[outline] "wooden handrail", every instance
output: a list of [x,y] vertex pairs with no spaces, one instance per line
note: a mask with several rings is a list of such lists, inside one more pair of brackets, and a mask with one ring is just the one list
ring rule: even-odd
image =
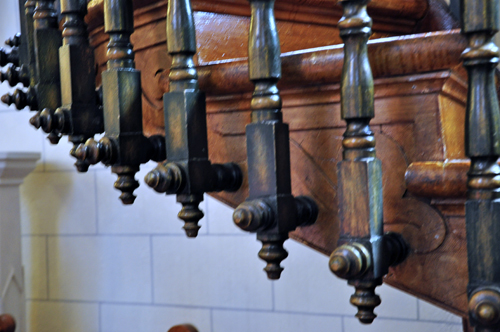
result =
[[[460,56],[466,45],[465,38],[461,35],[458,30],[443,32],[438,32],[372,40],[368,42],[368,52],[373,73],[375,78],[422,73],[447,69],[460,64]],[[282,54],[282,72],[283,78],[280,85],[280,89],[339,83],[341,75],[343,59],[343,44],[287,53]],[[252,84],[248,81],[248,67],[247,58],[228,62],[209,63],[208,65],[200,66],[198,70],[201,89],[210,95],[219,95],[237,93],[251,92],[253,88]],[[168,72],[163,72],[159,81],[164,92],[168,91]]]

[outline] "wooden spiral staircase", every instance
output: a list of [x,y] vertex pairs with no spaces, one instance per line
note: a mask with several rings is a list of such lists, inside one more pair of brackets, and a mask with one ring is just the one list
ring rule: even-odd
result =
[[[258,8],[257,2],[269,5],[272,1],[251,1],[251,8],[246,0],[191,0],[195,30],[185,23],[187,34],[196,32],[196,46],[184,34],[178,35],[179,48],[167,47],[167,11],[169,7],[167,0],[134,0],[133,21],[104,19],[105,0],[90,0],[85,19],[98,73],[95,77],[97,87],[112,69],[139,72],[142,83],[142,128],[133,129],[150,138],[172,132],[173,128],[165,128],[164,103],[175,92],[198,89],[206,94],[207,159],[212,166],[234,163],[243,175],[243,184],[213,192],[206,185],[202,191],[235,208],[257,192],[256,179],[248,179],[255,161],[247,155],[245,128],[248,124],[267,125],[270,119],[288,124],[291,191],[268,196],[309,197],[317,206],[318,217],[314,224],[296,228],[298,224],[281,226],[290,231],[289,236],[328,256],[340,245],[362,242],[371,236],[368,256],[375,256],[374,228],[401,235],[407,245],[400,264],[390,267],[383,281],[397,288],[463,317],[465,331],[473,331],[468,322],[471,317],[477,332],[499,331],[500,307],[495,290],[498,284],[498,241],[494,225],[497,184],[496,161],[498,154],[495,107],[487,104],[497,97],[498,91],[492,80],[499,75],[493,67],[499,56],[489,41],[498,28],[497,5],[487,0],[465,1],[463,29],[442,0],[346,0],[275,0],[273,17],[265,16],[269,7]],[[366,184],[352,183],[354,187],[377,195],[383,204],[369,203],[365,213],[379,213],[384,226],[350,222],[346,216],[358,206],[345,190],[348,182],[344,173],[337,173],[337,163],[349,161],[349,154],[358,162],[373,165],[364,159],[380,160],[381,176],[367,174]],[[247,55],[251,12],[266,18],[277,29],[262,28],[267,34],[277,30],[279,36],[268,37],[262,50],[265,60]],[[360,97],[345,91],[354,84],[347,77],[359,63],[369,60],[370,73],[360,74],[370,87],[371,95]],[[124,164],[113,164],[113,168],[119,167],[117,185],[124,193],[127,203],[134,202],[131,193],[136,185]],[[96,162],[111,158],[104,143],[94,143],[75,149],[73,154],[83,160],[95,152]],[[182,202],[184,219],[195,237],[197,202]],[[468,96],[468,71],[477,92],[488,90],[484,107],[478,98]],[[343,37],[347,46],[362,33],[369,39],[366,47],[362,38],[356,41],[360,51],[344,54]],[[384,262],[368,269],[377,283],[382,281],[380,272],[392,264]],[[34,122],[40,127],[57,112],[38,115]],[[192,326],[176,326],[170,332],[196,331]],[[194,194],[166,189],[166,193],[174,193],[193,200]],[[178,71],[179,61],[186,65],[180,77],[172,73],[171,67]],[[271,93],[259,95],[259,85],[263,81]],[[347,97],[360,104],[360,109],[346,105]],[[279,49],[268,70],[260,70]],[[350,253],[339,253],[336,270],[343,269],[341,255]],[[165,159],[149,156],[133,163]],[[485,220],[482,228],[470,222],[478,218]],[[343,72],[345,61],[359,62]],[[279,251],[267,243],[268,256]],[[279,271],[279,263],[269,261],[274,272]],[[372,187],[374,182],[382,186],[380,195]],[[264,107],[261,103],[279,100],[278,104]],[[119,160],[127,151],[118,145]],[[354,133],[361,122],[365,134]],[[128,48],[128,35],[136,56]],[[135,151],[157,143],[153,140]],[[104,106],[109,95],[104,87]],[[278,201],[275,214],[282,212]],[[368,2],[368,16],[363,10]],[[172,158],[167,147],[167,161]],[[381,241],[381,251],[388,250]],[[56,135],[67,134],[61,129]],[[72,38],[69,32],[62,38]]]

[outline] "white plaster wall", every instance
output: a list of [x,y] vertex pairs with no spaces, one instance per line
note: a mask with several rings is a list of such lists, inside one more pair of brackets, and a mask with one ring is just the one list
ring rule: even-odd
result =
[[[231,209],[208,197],[201,205],[206,214],[198,239],[187,239],[176,216],[180,208],[173,198],[157,194],[141,183],[136,204],[124,208],[118,200],[119,193],[113,189],[114,175],[102,166],[94,167],[86,174],[78,174],[72,167],[73,160],[68,156],[70,145],[63,139],[58,146],[51,146],[41,133],[28,125],[29,111],[18,112],[0,105],[0,150],[39,151],[43,156],[37,168],[26,180],[21,193],[23,243],[29,332],[163,332],[173,325],[188,322],[195,324],[201,332],[344,332],[407,331],[460,332],[461,319],[387,286],[379,288],[383,303],[376,311],[379,317],[372,326],[361,326],[353,316],[356,310],[348,302],[353,289],[332,275],[327,266],[328,258],[296,242],[287,241],[285,245],[290,254],[283,264],[285,268],[281,280],[274,282],[268,281],[263,271],[264,263],[256,256],[260,246],[254,235],[242,233],[231,222]],[[15,0],[1,0],[0,5],[0,41],[16,31]],[[140,180],[154,165],[150,164],[141,167]]]

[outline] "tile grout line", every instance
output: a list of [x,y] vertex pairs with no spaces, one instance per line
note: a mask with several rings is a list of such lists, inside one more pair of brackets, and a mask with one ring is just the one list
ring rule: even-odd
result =
[[98,328],[99,332],[102,332],[103,328],[102,327],[102,304],[100,301],[98,304],[98,325],[99,323]]
[[271,296],[272,306],[272,310],[270,311],[275,312],[275,282],[273,281],[271,281]]
[[[209,307],[182,305],[173,304],[169,305],[157,305],[159,304],[152,305],[148,303],[133,303],[125,302],[97,301],[59,300],[27,299],[27,301],[35,302],[62,303],[75,303],[92,304],[116,306],[129,306],[154,307],[180,309],[202,310],[217,311],[227,311],[255,313],[272,313],[267,309],[230,308],[216,307]],[[412,319],[392,317],[378,317],[376,320],[409,322],[421,323],[442,324],[453,326],[461,326],[461,323],[455,323],[444,321],[423,320],[419,321]],[[298,315],[318,317],[337,317],[343,320],[347,317],[343,314],[329,314],[305,312],[283,311],[275,311],[276,314]]]
[[213,308],[210,308],[210,326],[211,332],[215,332],[214,330],[214,326],[213,311],[214,311]]
[[[98,233],[93,232],[89,233],[68,233],[64,234],[52,233],[28,234],[23,234],[22,237],[31,236],[37,236],[60,237],[82,237],[95,236],[97,235],[101,237],[145,237],[149,236],[164,237],[166,238],[171,237],[178,237],[185,238],[186,236],[184,232],[180,233],[151,233],[153,232],[145,233]],[[247,237],[253,239],[251,236],[253,234],[237,234],[225,233],[217,234],[211,233],[213,234],[199,234],[198,237],[204,237],[208,238],[215,237],[230,237],[243,238]]]
[[48,236],[45,236],[45,246],[46,258],[45,262],[46,268],[46,278],[47,296],[47,300],[51,299],[50,298],[50,279],[49,266],[50,266],[49,261],[49,240]]
[[45,138],[43,134],[41,134],[42,151],[42,160],[43,168],[42,166],[43,171],[41,172],[45,173],[47,172],[47,168],[46,163],[47,165],[46,157],[46,153]]
[[345,321],[344,323],[345,316],[341,316],[341,332],[345,332]]
[[210,230],[209,223],[210,225],[209,210],[208,198],[207,200],[208,195],[206,194],[204,194],[205,208],[206,227],[206,234],[209,235],[210,235]]
[[416,308],[417,312],[416,314],[417,320],[420,320],[420,303],[419,299],[416,299]]
[[150,244],[150,261],[151,285],[151,303],[154,304],[155,302],[155,291],[154,272],[154,258],[153,239],[153,235],[151,235],[149,236]]
[[95,228],[96,226],[95,233],[96,235],[99,234],[100,230],[99,215],[99,206],[98,202],[99,202],[98,198],[97,181],[97,175],[95,171],[96,170],[92,170],[94,179],[94,192],[95,212]]

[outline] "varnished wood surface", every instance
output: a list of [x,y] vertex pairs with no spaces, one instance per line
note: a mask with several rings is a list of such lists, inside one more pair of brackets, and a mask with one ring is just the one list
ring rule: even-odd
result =
[[[373,0],[369,6],[369,11],[375,19],[374,30],[395,31],[402,33],[411,32],[417,21],[424,16],[428,8],[427,0]],[[342,13],[340,6],[337,1],[325,0],[277,0],[275,5],[276,19],[280,20],[331,25],[336,25]],[[192,0],[193,10],[198,11],[240,16],[251,16],[247,0]],[[88,5],[89,11],[88,21],[91,31],[102,24],[103,0],[91,0]],[[166,7],[167,0],[134,0],[135,10],[142,11],[149,6]]]
[[451,159],[443,162],[439,161],[415,162],[408,167],[405,174],[405,178],[407,190],[414,195],[429,198],[454,198],[465,199],[467,188],[467,172],[470,167],[470,161],[462,159],[455,160]]
[[[467,45],[456,29],[452,31],[370,40],[368,51],[375,79],[375,117],[372,122],[377,142],[377,157],[382,160],[384,191],[384,217],[386,229],[401,232],[411,244],[412,252],[407,261],[389,273],[387,282],[398,288],[434,303],[457,314],[465,315],[467,274],[463,200],[417,197],[406,190],[405,173],[410,163],[432,161],[442,162],[448,159],[464,159],[463,136],[466,85],[464,72],[460,65],[460,55]],[[282,49],[283,77],[281,85],[284,121],[290,124],[290,142],[293,195],[311,195],[320,205],[319,221],[314,225],[300,229],[291,234],[293,238],[327,255],[335,248],[338,238],[338,221],[336,164],[341,158],[341,142],[345,124],[340,118],[339,83],[343,57],[338,35],[334,24],[329,25],[313,24],[304,32],[305,25],[301,21],[281,20],[277,14]],[[238,162],[246,174],[245,125],[250,122],[250,101],[252,86],[248,79],[246,48],[248,18],[234,14],[213,14],[207,11],[195,12],[197,34],[200,87],[208,93],[207,110],[210,160],[215,163]],[[138,69],[142,71],[144,125],[148,135],[163,132],[162,94],[168,90],[168,70],[170,63],[165,44],[164,2],[156,2],[136,10],[136,31],[132,36]],[[97,21],[91,33],[92,42],[96,49],[96,61],[102,68],[105,58],[106,39]],[[219,194],[213,196],[235,207],[248,196],[248,186],[245,178],[243,188],[234,194]],[[325,1],[307,2],[312,7]],[[195,8],[202,1],[192,1]],[[318,48],[301,51],[309,46]],[[205,1],[207,6],[217,1]],[[375,37],[385,37],[380,31]],[[97,11],[100,4],[93,2]],[[393,4],[402,2],[386,1]]]
[[429,0],[428,9],[423,17],[419,21],[416,26],[416,31],[421,32],[427,32],[447,30],[459,29],[460,27],[458,20],[452,14],[448,4],[445,0]]

